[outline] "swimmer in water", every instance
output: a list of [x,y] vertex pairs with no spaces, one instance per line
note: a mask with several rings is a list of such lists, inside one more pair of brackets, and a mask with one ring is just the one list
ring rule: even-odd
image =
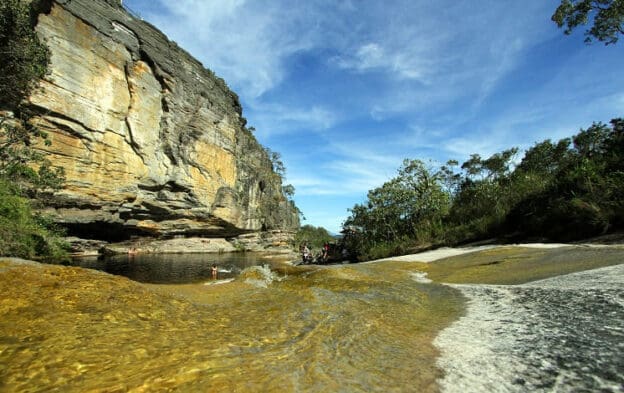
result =
[[212,277],[212,278],[216,280],[218,275],[218,270],[216,264],[213,264],[211,269]]

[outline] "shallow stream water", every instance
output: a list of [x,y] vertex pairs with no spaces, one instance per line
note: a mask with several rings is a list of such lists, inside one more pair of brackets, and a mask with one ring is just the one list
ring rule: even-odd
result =
[[227,279],[235,277],[248,267],[262,264],[261,255],[255,253],[191,254],[140,254],[132,255],[124,254],[109,256],[74,258],[69,265],[102,271],[116,275],[124,276],[136,281],[143,283],[178,284],[198,283],[212,278],[211,269],[213,263],[218,267],[218,279]]
[[1,281],[0,326],[0,391],[48,390],[69,391],[155,391],[173,389],[177,391],[280,392],[326,392],[330,391],[373,392],[436,391],[435,381],[442,375],[434,363],[438,351],[431,343],[438,331],[449,324],[460,311],[462,300],[457,291],[440,285],[422,284],[413,279],[413,267],[406,263],[273,269],[257,266],[246,269],[235,281],[222,284],[210,280],[200,283],[179,285],[139,284],[126,279],[80,269],[45,266],[5,270]]
[[[624,392],[622,352],[624,317],[624,270],[623,265],[519,285],[440,285],[428,279],[474,277],[503,280],[508,270],[512,276],[547,277],[590,266],[597,257],[608,265],[620,262],[622,249],[530,251],[513,248],[480,252],[464,259],[462,268],[455,259],[428,265],[410,262],[389,261],[351,265],[294,267],[281,264],[245,267],[234,279],[185,278],[172,285],[151,278],[144,283],[87,269],[27,263],[0,261],[0,391],[135,392],[157,391],[208,392],[451,392],[595,391]],[[190,265],[209,267],[214,262],[202,260]]]

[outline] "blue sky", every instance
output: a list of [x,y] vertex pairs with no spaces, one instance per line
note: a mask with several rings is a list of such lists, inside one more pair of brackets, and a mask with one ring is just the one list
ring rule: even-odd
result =
[[367,192],[393,177],[405,157],[442,164],[452,158],[464,162],[473,152],[485,157],[513,146],[524,149],[547,138],[555,140],[569,136],[597,121],[605,122],[624,115],[624,37],[617,45],[584,44],[584,26],[568,37],[549,20],[560,0],[395,0],[391,1],[345,0],[124,0],[124,4],[161,30],[226,81],[241,99],[244,114],[261,144],[281,153],[287,172],[286,182],[296,186],[295,201],[308,220],[302,222],[338,232],[351,207],[365,200]]

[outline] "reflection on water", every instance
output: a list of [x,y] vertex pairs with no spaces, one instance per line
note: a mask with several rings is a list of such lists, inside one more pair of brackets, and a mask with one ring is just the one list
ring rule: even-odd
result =
[[128,391],[307,392],[410,392],[435,391],[435,379],[441,375],[435,366],[436,349],[431,344],[433,336],[457,315],[461,301],[456,291],[434,284],[422,284],[413,279],[415,267],[409,264],[387,262],[378,264],[268,269],[256,267],[248,268],[233,282],[221,285],[186,284],[182,285],[141,284],[88,270],[50,266],[0,271],[0,299],[11,299],[0,303],[0,379],[2,391],[47,390],[78,391]]
[[261,263],[260,255],[251,253],[204,254],[156,254],[118,255],[103,257],[87,257],[74,259],[71,264],[75,266],[103,271],[111,274],[124,276],[136,281],[146,283],[175,283],[179,284],[200,282],[212,279],[211,268],[214,263],[218,267],[218,279],[228,279],[236,276],[244,269]]

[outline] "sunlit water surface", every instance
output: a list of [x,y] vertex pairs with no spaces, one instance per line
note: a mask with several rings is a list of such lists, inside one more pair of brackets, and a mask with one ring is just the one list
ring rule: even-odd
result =
[[[172,389],[177,391],[284,392],[303,391],[308,392],[435,391],[435,380],[442,375],[435,365],[436,352],[432,338],[458,315],[462,302],[457,291],[435,284],[423,284],[414,279],[414,267],[410,263],[387,263],[297,268],[255,266],[245,269],[233,282],[179,279],[192,284],[141,284],[122,278],[86,270],[48,266],[6,271],[0,289],[3,301],[0,346],[0,391],[47,390],[70,391],[154,391]],[[202,261],[201,265],[211,266],[212,261]],[[138,257],[132,266],[141,266]]]

